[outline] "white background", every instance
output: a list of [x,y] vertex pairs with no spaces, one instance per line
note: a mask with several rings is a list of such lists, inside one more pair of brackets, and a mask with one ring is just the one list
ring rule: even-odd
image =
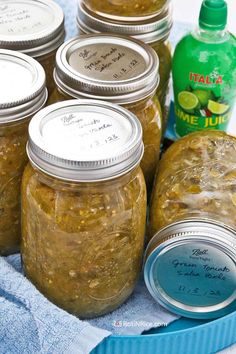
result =
[[[197,25],[198,16],[202,0],[173,0],[174,8],[174,19],[178,21],[185,22],[189,22],[196,23]],[[229,30],[235,34],[236,34],[236,0],[227,0],[229,10],[228,13],[228,26]]]

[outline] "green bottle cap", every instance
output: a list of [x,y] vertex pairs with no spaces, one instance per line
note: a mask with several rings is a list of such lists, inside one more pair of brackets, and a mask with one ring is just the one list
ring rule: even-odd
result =
[[223,0],[204,0],[201,8],[199,20],[199,26],[203,29],[216,31],[225,29],[227,22],[227,3]]

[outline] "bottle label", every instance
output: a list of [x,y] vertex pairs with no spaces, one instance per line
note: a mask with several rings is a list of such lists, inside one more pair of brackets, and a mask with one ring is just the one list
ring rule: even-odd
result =
[[236,97],[236,68],[235,64],[236,56],[236,41],[229,33],[225,41],[221,43],[210,43],[201,41],[190,35],[183,38],[176,47],[173,63],[173,74],[176,124],[175,128],[178,136],[183,136],[196,131],[213,129],[227,131],[232,114]]
[[214,129],[226,131],[232,112],[234,100],[231,99],[227,94],[227,84],[225,81],[224,76],[216,69],[207,75],[196,72],[189,72],[188,77],[188,81],[184,90],[179,90],[176,92],[175,101],[176,129],[178,135],[182,136],[195,131],[209,129]]

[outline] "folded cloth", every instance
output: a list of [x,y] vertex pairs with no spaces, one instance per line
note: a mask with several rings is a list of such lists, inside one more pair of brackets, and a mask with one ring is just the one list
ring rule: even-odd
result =
[[86,354],[90,353],[92,349],[106,337],[110,335],[109,331],[93,327],[89,324],[80,320],[55,306],[39,293],[35,287],[21,274],[20,255],[4,259],[0,257],[0,353],[9,354],[27,354],[31,353],[54,354],[71,353]]
[[178,318],[176,315],[174,315],[162,307],[152,298],[147,289],[143,280],[141,278],[133,294],[129,300],[115,311],[105,316],[88,321],[94,326],[105,329],[116,335],[137,335],[141,334],[145,331],[155,328],[166,326]]
[[88,354],[105,338],[112,334],[141,334],[144,330],[165,325],[178,318],[159,306],[152,298],[145,287],[142,280],[131,298],[122,306],[117,310],[110,314],[90,321],[82,321],[59,308],[50,302],[24,277],[22,270],[20,255],[14,255],[7,257],[0,257],[0,353],[9,354],[80,354]]

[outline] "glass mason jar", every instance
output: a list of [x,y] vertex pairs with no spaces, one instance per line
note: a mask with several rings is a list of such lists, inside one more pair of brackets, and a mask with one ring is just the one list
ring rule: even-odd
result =
[[44,104],[47,98],[47,92],[45,86],[45,74],[43,68],[33,59],[23,54],[8,50],[0,49],[0,154],[0,186],[1,190],[0,207],[0,254],[5,256],[19,251],[19,246],[21,233],[20,216],[20,189],[23,170],[27,162],[26,147],[26,143],[28,139],[28,126],[30,117],[40,109]]
[[159,69],[160,81],[157,90],[157,95],[161,105],[163,122],[163,134],[164,134],[167,124],[169,114],[170,100],[170,83],[171,63],[172,59],[171,54],[171,48],[168,39],[171,29],[173,21],[172,16],[172,7],[170,6],[164,8],[160,14],[148,20],[146,19],[142,21],[138,20],[131,22],[130,18],[126,18],[126,22],[116,21],[106,18],[102,18],[95,13],[91,13],[82,2],[78,2],[77,27],[80,35],[87,34],[108,33],[114,33],[131,36],[148,44],[156,51],[159,59]]
[[135,116],[121,107],[100,101],[86,100],[71,100],[49,106],[33,117],[29,127],[29,135],[28,154],[30,162],[24,173],[22,191],[22,227],[23,231],[22,254],[26,275],[46,297],[62,308],[82,318],[92,318],[112,311],[124,302],[132,292],[141,270],[146,216],[146,188],[143,174],[139,165],[143,153],[142,132],[141,125]]
[[[192,134],[174,143],[164,155],[161,161],[153,192],[150,210],[150,232],[151,240],[147,250],[146,273],[146,281],[152,295],[167,307],[178,313],[188,317],[205,318],[214,318],[228,313],[236,308],[236,178],[236,138],[219,131],[205,131]],[[162,276],[161,271],[165,273],[166,279],[172,279],[171,284],[166,282]],[[151,284],[153,276],[155,279],[155,285]]]
[[141,164],[147,184],[148,190],[152,188],[152,183],[159,159],[161,135],[161,111],[158,99],[155,95],[159,79],[158,72],[158,58],[155,52],[147,45],[137,40],[116,35],[110,35],[101,34],[97,35],[88,35],[68,41],[59,48],[56,58],[56,68],[54,73],[54,77],[57,87],[49,99],[49,104],[67,99],[76,98],[82,98],[99,99],[122,105],[131,111],[136,114],[142,125],[145,150]]
[[0,0],[0,48],[15,50],[19,51],[32,57],[38,61],[42,65],[46,72],[47,86],[49,93],[53,91],[54,87],[53,72],[55,64],[55,59],[56,51],[64,41],[65,34],[64,25],[64,15],[62,10],[54,1],[50,0],[30,1],[32,0]]
[[162,11],[163,7],[166,7],[169,1],[167,0],[129,0],[131,1],[123,0],[82,0],[83,4],[93,13],[110,18],[115,20],[120,19],[125,21],[127,17],[133,17],[135,21],[145,18],[149,18],[155,16]]

